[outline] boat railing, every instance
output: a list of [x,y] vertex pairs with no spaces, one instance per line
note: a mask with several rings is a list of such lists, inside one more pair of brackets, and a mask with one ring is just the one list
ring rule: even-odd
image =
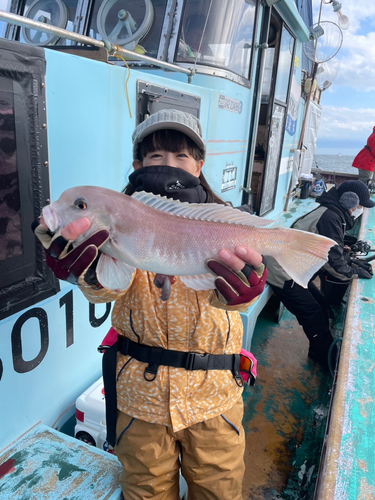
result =
[[114,55],[133,60],[141,61],[146,63],[153,67],[155,66],[170,71],[182,73],[188,76],[189,84],[192,76],[196,73],[193,68],[187,68],[174,64],[163,61],[129,50],[105,40],[99,40],[64,29],[15,14],[0,10],[0,20],[19,26],[34,29],[40,31],[48,32],[59,36],[59,37],[80,43],[106,49],[109,56]]

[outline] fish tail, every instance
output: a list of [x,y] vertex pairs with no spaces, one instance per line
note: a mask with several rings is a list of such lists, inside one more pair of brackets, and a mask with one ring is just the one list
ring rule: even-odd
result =
[[299,230],[293,229],[288,238],[288,244],[281,246],[278,253],[273,256],[293,280],[306,289],[310,278],[328,261],[328,253],[331,247],[337,244],[334,240],[320,235]]

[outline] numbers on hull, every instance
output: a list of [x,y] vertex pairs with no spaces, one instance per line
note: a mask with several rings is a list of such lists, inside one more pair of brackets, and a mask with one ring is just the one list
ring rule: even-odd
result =
[[[38,307],[29,310],[20,316],[17,320],[12,330],[11,336],[11,340],[13,363],[14,370],[18,373],[25,373],[32,370],[41,363],[47,352],[49,344],[48,323],[48,319],[46,311],[43,309]],[[39,323],[40,335],[40,349],[38,354],[33,359],[28,361],[24,360],[22,353],[22,338],[21,334],[23,325],[31,318],[37,318]]]
[[[47,312],[42,307],[35,307],[23,313],[15,322],[11,334],[11,349],[14,372],[21,373],[26,373],[32,371],[42,362],[48,351],[49,345],[49,324]],[[22,332],[27,322],[33,318],[38,320],[40,337],[40,346],[38,354],[32,360],[25,360],[23,355]],[[74,314],[73,291],[71,290],[59,299],[59,304],[60,308],[65,308],[66,347],[70,347],[74,342]],[[97,317],[95,309],[95,304],[90,303],[88,309],[88,316],[89,324],[94,328],[101,326],[109,316],[111,309],[111,303],[107,303],[105,313],[101,316]],[[4,373],[3,362],[0,358],[0,381]]]

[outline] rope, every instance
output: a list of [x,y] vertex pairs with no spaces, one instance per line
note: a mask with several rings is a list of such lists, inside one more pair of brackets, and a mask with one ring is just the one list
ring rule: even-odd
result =
[[128,70],[128,74],[125,83],[125,90],[128,107],[130,118],[132,118],[132,117],[129,98],[127,85],[130,75],[130,69],[126,61],[122,55],[120,54],[118,54],[118,49],[120,49],[121,48],[117,45],[112,44],[112,47],[115,47],[114,52],[115,53],[109,54],[117,58],[122,59],[126,66]]
[[332,364],[332,354],[334,347],[338,342],[343,341],[343,338],[341,337],[334,339],[329,349],[328,356],[328,365],[329,371],[332,377],[334,376],[334,372]]

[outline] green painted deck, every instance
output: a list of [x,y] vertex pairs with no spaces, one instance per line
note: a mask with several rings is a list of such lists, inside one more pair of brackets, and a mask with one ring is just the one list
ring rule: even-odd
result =
[[27,433],[4,451],[0,456],[0,500],[119,500],[121,496],[121,490],[119,486],[119,478],[122,467],[114,456],[99,449],[85,444],[48,427],[40,424]]
[[[353,283],[349,300],[338,374],[337,384],[328,431],[324,448],[324,460],[322,461],[321,478],[315,500],[375,500],[375,413],[374,409],[375,391],[375,278],[368,280],[357,280]],[[375,248],[375,209],[366,209],[363,215],[359,239],[370,240]]]
[[245,413],[244,424],[246,435],[246,449],[245,456],[246,468],[243,492],[243,500],[312,499],[318,470],[329,404],[332,378],[307,357],[308,341],[302,329],[293,315],[284,310],[280,324],[274,323],[278,303],[272,299],[259,317],[253,338],[252,352],[258,359],[258,378],[254,387],[245,389],[244,396]]
[[[321,450],[323,445],[326,423],[331,395],[332,377],[307,357],[308,341],[302,329],[293,315],[285,309],[278,325],[279,302],[273,297],[258,318],[251,343],[251,350],[258,360],[258,377],[255,387],[246,388],[244,393],[246,445],[245,459],[246,467],[243,491],[243,500],[274,500],[278,499],[293,500],[312,499],[319,467]],[[302,200],[298,199],[290,203],[288,212],[281,214],[271,226],[289,227],[295,220],[318,206],[313,198]]]
[[[342,309],[333,326],[335,338],[344,336],[334,387],[332,377],[307,357],[308,342],[301,328],[293,315],[284,310],[280,323],[275,323],[279,304],[272,298],[259,317],[254,331],[251,350],[258,360],[258,379],[254,388],[246,388],[244,395],[245,410],[244,425],[246,433],[246,469],[243,492],[243,500],[375,500],[375,326],[375,279],[369,280],[355,280],[346,299],[349,304],[345,315]],[[365,209],[358,238],[370,240],[375,248],[375,210]],[[286,227],[307,207],[314,208],[313,200],[299,200],[294,213],[282,215]]]

